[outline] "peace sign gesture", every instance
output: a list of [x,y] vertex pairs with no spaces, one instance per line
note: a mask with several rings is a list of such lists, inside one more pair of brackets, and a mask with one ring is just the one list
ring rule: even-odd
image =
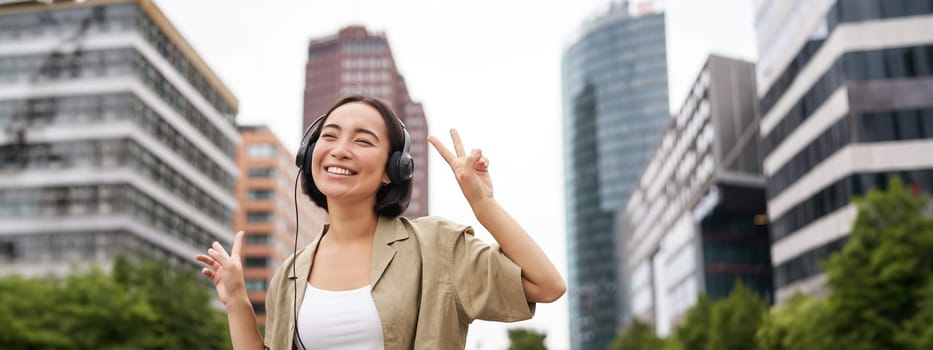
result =
[[235,236],[231,254],[229,255],[222,245],[215,241],[208,250],[208,255],[199,254],[195,259],[209,266],[202,269],[202,274],[213,281],[219,298],[226,306],[232,297],[245,296],[246,292],[241,258],[240,253],[243,243],[244,232],[240,231]]
[[488,172],[489,162],[482,154],[481,149],[473,149],[469,156],[465,153],[463,145],[456,129],[451,129],[450,133],[453,143],[455,154],[450,152],[436,137],[432,136],[427,137],[429,141],[446,161],[450,166],[461,189],[465,197],[472,207],[474,207],[483,200],[493,198],[493,186]]

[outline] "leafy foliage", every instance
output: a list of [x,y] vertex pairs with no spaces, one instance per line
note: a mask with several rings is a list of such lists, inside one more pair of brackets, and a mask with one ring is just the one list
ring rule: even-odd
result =
[[827,319],[834,342],[834,346],[851,350],[868,349],[888,349],[901,348],[905,345],[896,338],[905,323],[912,319],[917,312],[925,286],[929,284],[933,274],[933,222],[922,215],[927,201],[923,198],[912,195],[897,178],[892,178],[887,191],[872,190],[865,198],[856,199],[858,212],[849,241],[842,251],[831,257],[827,266],[828,282],[832,292],[827,298],[828,306],[833,317]]
[[762,300],[741,285],[736,286],[728,298],[712,302],[703,294],[663,347],[647,325],[636,321],[612,343],[622,349],[712,350],[714,349],[807,350],[933,349],[933,220],[923,214],[928,210],[927,199],[916,195],[897,178],[892,178],[885,191],[872,190],[866,196],[854,200],[858,212],[846,245],[831,257],[825,265],[829,292],[825,298],[797,295],[769,311]]
[[510,342],[509,350],[545,350],[546,348],[544,342],[547,335],[536,331],[522,328],[508,329],[508,335]]
[[832,343],[826,326],[827,320],[830,316],[825,300],[815,298],[807,295],[795,294],[782,305],[773,308],[756,331],[755,342],[760,350],[828,349],[832,349]]
[[664,340],[656,336],[651,326],[638,319],[634,319],[626,329],[614,339],[609,348],[611,350],[662,350],[665,346]]
[[927,199],[913,195],[898,178],[892,178],[886,191],[872,190],[863,198],[854,199],[858,212],[848,242],[842,250],[832,256],[826,266],[830,294],[822,300],[799,296],[773,311],[757,334],[758,347],[768,350],[789,349],[933,349],[933,253],[933,221],[923,215]]
[[119,258],[114,265],[114,273],[108,275],[97,269],[57,279],[28,279],[16,276],[0,278],[0,317],[5,324],[0,330],[0,348],[7,349],[165,349],[170,348],[229,349],[230,343],[224,315],[210,306],[210,289],[196,280],[193,273],[168,270],[157,263],[131,263]]
[[755,334],[767,311],[767,306],[760,296],[744,286],[737,280],[735,286],[729,296],[713,304],[709,327],[709,337],[705,349],[710,350],[748,349],[754,342]]
[[709,326],[712,318],[712,309],[713,305],[706,294],[699,295],[698,301],[687,313],[684,323],[679,326],[673,336],[673,348],[687,350],[701,350],[705,349],[709,339],[711,330]]

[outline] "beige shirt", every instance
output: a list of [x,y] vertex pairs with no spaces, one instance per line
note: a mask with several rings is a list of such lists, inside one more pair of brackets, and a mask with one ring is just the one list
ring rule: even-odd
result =
[[[379,217],[373,243],[371,274],[371,293],[381,321],[386,349],[464,349],[468,325],[475,319],[508,322],[530,319],[534,313],[534,305],[527,302],[523,291],[520,268],[503,254],[496,244],[489,245],[474,237],[472,227],[459,225],[438,217],[426,217],[415,219]],[[267,295],[266,346],[273,350],[292,349],[294,342],[294,299],[297,281],[297,303],[300,308],[319,239],[297,252],[297,259],[289,258],[278,270],[272,280]],[[293,280],[293,263],[297,260],[294,266],[298,277]],[[314,339],[301,339],[308,346]],[[328,231],[326,225],[320,237]]]

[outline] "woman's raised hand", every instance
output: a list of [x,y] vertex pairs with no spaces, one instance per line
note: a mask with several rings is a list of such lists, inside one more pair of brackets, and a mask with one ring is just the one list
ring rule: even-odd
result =
[[446,161],[450,166],[463,193],[470,205],[474,206],[484,200],[493,198],[493,188],[490,176],[488,171],[489,163],[488,159],[483,156],[481,149],[473,149],[470,154],[466,154],[459,135],[455,129],[451,129],[450,132],[454,147],[455,153],[451,153],[435,136],[429,136],[428,140]]
[[232,250],[232,254],[228,255],[227,251],[217,241],[213,242],[212,247],[208,249],[207,255],[199,254],[195,259],[209,266],[202,269],[201,273],[212,280],[219,298],[226,305],[235,297],[246,297],[245,283],[240,253],[243,243],[244,232],[240,231],[235,236]]

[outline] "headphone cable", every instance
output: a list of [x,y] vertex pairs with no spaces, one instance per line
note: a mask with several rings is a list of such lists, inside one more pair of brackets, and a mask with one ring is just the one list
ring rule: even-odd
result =
[[298,320],[297,297],[298,290],[297,285],[297,279],[298,279],[296,270],[297,260],[297,252],[299,229],[299,217],[298,206],[297,191],[302,171],[300,167],[295,181],[294,192],[295,217],[296,223],[295,240],[293,248],[292,265],[293,274],[291,278],[294,286],[293,301],[294,325],[294,332],[300,345],[302,350],[307,350],[301,338],[300,333],[298,330]]

